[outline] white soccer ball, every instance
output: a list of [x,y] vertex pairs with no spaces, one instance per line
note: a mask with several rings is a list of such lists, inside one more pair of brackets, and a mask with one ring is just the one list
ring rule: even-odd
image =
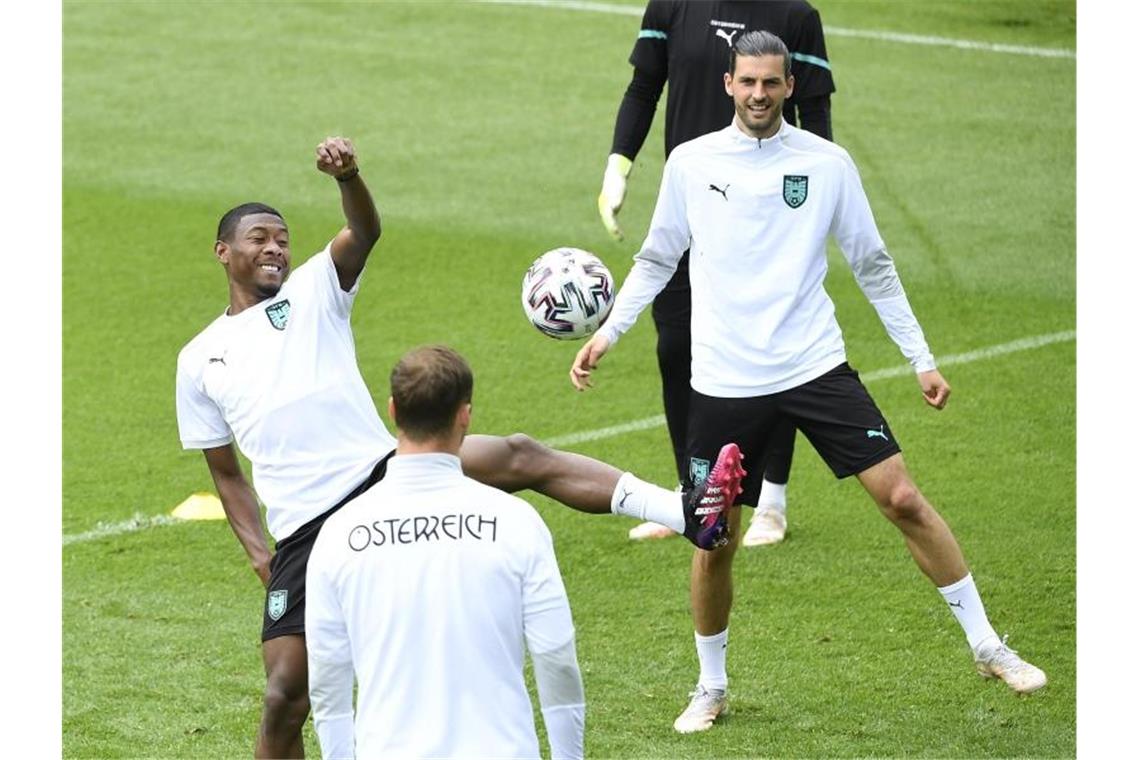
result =
[[564,340],[581,339],[595,332],[609,314],[614,302],[615,292],[613,277],[602,261],[592,253],[576,248],[562,247],[546,252],[536,259],[523,278],[521,298],[524,312],[530,321],[538,330],[551,337]]

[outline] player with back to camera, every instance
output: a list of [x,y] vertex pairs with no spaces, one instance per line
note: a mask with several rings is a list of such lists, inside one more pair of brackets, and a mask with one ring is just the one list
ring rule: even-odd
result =
[[[304,580],[309,551],[326,517],[383,478],[388,456],[397,444],[381,420],[357,366],[350,316],[362,271],[381,233],[381,219],[358,167],[355,147],[345,138],[330,137],[316,147],[317,169],[335,178],[346,223],[326,247],[292,272],[288,228],[280,213],[267,205],[248,202],[225,213],[219,224],[214,254],[227,273],[229,307],[181,350],[177,362],[176,405],[182,447],[202,450],[231,526],[267,591],[262,632],[266,687],[255,752],[258,757],[302,757],[302,727],[309,711],[304,625]],[[614,513],[669,522],[696,544],[710,549],[725,542],[726,509],[740,478],[737,449],[728,445],[713,483],[681,496],[582,455],[553,450],[522,434],[505,437],[469,435],[459,451],[464,472],[479,481],[509,492],[530,488],[586,513]],[[265,505],[268,530],[276,542],[271,553],[260,519],[259,498]],[[238,462],[238,449],[252,462],[252,489]]]
[[[397,446],[384,479],[326,520],[308,562],[305,625],[314,722],[324,758],[380,757],[471,758],[540,757],[533,710],[524,678],[524,653],[529,651],[552,758],[582,758],[584,745],[585,699],[575,648],[574,628],[550,533],[537,511],[523,500],[463,476],[458,453],[472,418],[473,375],[464,359],[446,346],[425,346],[406,353],[391,372],[388,411],[397,432]],[[358,689],[354,719],[353,699],[354,672]]]
[[[723,77],[732,41],[746,30],[766,30],[783,39],[791,51],[791,68],[797,91],[784,102],[784,119],[824,138],[831,140],[830,95],[835,89],[818,12],[804,0],[767,0],[763,2],[651,0],[647,5],[629,61],[635,69],[616,116],[613,139],[598,204],[603,223],[615,240],[624,238],[616,217],[624,202],[628,175],[649,131],[660,96],[668,82],[664,137],[666,159],[679,144],[721,128],[733,118],[732,102],[723,96]],[[685,455],[691,375],[689,253],[683,254],[674,275],[653,302],[652,314],[657,333],[657,355],[665,414],[679,480],[686,480]],[[771,437],[761,479],[753,479],[742,497],[743,504],[755,506],[751,523],[741,542],[745,546],[761,546],[783,541],[787,527],[786,494],[796,436],[795,427],[783,419]],[[648,522],[630,529],[631,539],[659,538],[675,535],[669,528]]]
[[[781,106],[794,87],[786,45],[770,32],[749,32],[736,39],[723,82],[736,114],[728,127],[679,146],[667,161],[650,230],[617,297],[609,320],[576,355],[569,375],[574,386],[583,391],[600,360],[669,279],[690,240],[693,290],[693,388],[688,450],[690,462],[706,461],[723,437],[739,441],[745,452],[762,451],[778,415],[790,417],[838,478],[855,475],[888,520],[899,529],[916,564],[936,586],[965,633],[978,671],[1024,694],[1046,685],[1045,673],[1020,658],[994,631],[954,534],[911,479],[893,432],[849,363],[834,307],[823,286],[827,268],[826,241],[832,235],[889,335],[914,368],[925,402],[939,410],[945,406],[951,389],[938,370],[877,227],[855,165],[844,149],[783,121]],[[690,592],[701,675],[689,705],[673,724],[680,733],[707,730],[727,706],[726,652],[736,540],[717,552],[695,552]],[[729,520],[733,538],[741,510],[732,508]],[[709,188],[731,186],[726,198]]]

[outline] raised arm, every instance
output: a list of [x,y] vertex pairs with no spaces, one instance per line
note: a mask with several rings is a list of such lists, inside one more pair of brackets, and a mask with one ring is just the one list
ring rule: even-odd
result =
[[203,450],[206,461],[217,490],[230,526],[244,549],[256,574],[264,585],[268,585],[271,554],[260,518],[260,510],[255,493],[244,477],[232,442],[223,446]]
[[331,245],[330,253],[336,268],[341,288],[346,292],[351,290],[362,272],[371,251],[381,235],[381,220],[373,199],[359,171],[355,147],[348,139],[340,137],[329,137],[320,143],[316,148],[317,169],[335,178],[341,194],[342,206],[347,225],[336,235]]

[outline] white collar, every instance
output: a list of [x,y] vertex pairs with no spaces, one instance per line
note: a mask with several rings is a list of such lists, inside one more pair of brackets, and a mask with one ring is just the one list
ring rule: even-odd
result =
[[762,139],[746,134],[739,125],[735,115],[732,121],[724,131],[734,143],[746,144],[753,147],[757,146],[761,149],[780,144],[787,138],[791,130],[791,126],[781,115],[781,125],[778,131],[771,137]]
[[402,479],[446,478],[455,475],[463,475],[459,457],[451,454],[443,453],[421,453],[419,454],[396,454],[388,463],[386,479],[388,475],[394,475]]

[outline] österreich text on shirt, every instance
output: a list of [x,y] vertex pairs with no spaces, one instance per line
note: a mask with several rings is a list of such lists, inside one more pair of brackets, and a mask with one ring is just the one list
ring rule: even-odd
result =
[[497,537],[497,517],[486,517],[481,514],[461,514],[427,515],[379,520],[367,525],[357,525],[348,533],[348,545],[353,551],[360,552],[371,546],[400,545],[413,544],[418,542],[471,540],[476,541],[495,541]]

